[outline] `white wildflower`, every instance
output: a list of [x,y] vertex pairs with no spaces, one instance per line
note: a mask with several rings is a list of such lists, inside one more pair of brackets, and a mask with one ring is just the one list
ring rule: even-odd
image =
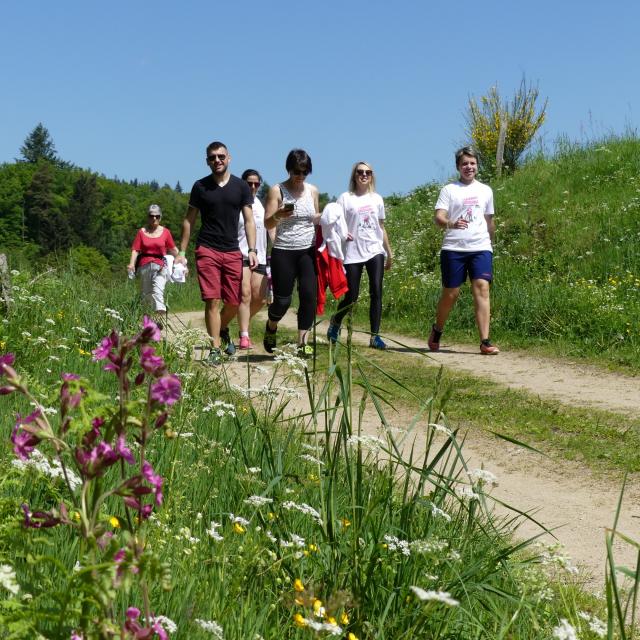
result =
[[21,334],[23,337],[27,337],[28,338],[32,337],[32,334],[29,332],[25,330],[26,331],[22,331]]
[[206,532],[214,541],[219,542],[225,538],[219,534],[217,530],[222,527],[222,525],[211,520],[210,527]]
[[261,507],[267,504],[273,503],[273,499],[265,496],[254,495],[244,500],[244,503],[257,508]]
[[354,448],[359,445],[363,448],[374,453],[376,453],[383,449],[385,445],[384,441],[378,437],[370,435],[361,435],[363,436],[352,435],[347,440],[347,445]]
[[52,318],[45,318],[44,322],[49,323],[47,324],[54,325],[54,327],[56,323],[55,322]]
[[560,640],[578,640],[578,636],[574,627],[565,619],[561,619],[560,624],[553,629],[553,638]]
[[223,629],[221,625],[214,621],[208,621],[200,619],[195,619],[195,623],[201,627],[204,630],[210,633],[218,640],[224,640]]
[[72,327],[72,329],[73,330],[74,330],[85,335],[90,335],[90,332],[86,329],[83,327],[77,326]]
[[320,466],[324,466],[324,462],[313,456],[309,454],[302,454],[300,457],[301,459],[311,463],[316,464]]
[[229,516],[230,521],[234,524],[238,524],[244,527],[248,526],[250,523],[249,521],[239,516],[236,516],[232,513],[230,513]]
[[496,476],[491,472],[487,470],[478,468],[474,470],[468,474],[471,482],[475,484],[497,486],[498,484],[498,480]]
[[460,486],[456,487],[455,491],[458,496],[463,500],[477,500],[479,497],[479,495],[473,491],[472,487],[466,486]]
[[326,632],[333,636],[337,636],[342,634],[342,628],[338,625],[334,623],[328,622],[319,622],[312,619],[303,618],[304,621],[309,628],[317,632]]
[[391,551],[396,551],[406,556],[411,556],[411,550],[409,541],[399,539],[395,536],[385,535],[384,539],[387,545],[387,548]]
[[177,626],[175,622],[166,616],[160,615],[151,618],[151,622],[159,624],[165,631],[171,634],[175,633],[177,630]]
[[309,505],[305,503],[298,504],[292,501],[287,501],[282,504],[283,508],[287,510],[296,510],[304,514],[312,517],[318,524],[322,524],[322,520],[319,512]]
[[251,474],[256,475],[261,473],[261,468],[259,467],[249,467],[248,469],[247,467],[247,472]]
[[[29,468],[55,479],[65,479],[64,471],[60,463],[57,459],[50,460],[36,448],[32,453],[28,460],[16,459],[12,460],[12,465],[20,471],[24,471]],[[72,469],[66,468],[66,474],[71,490],[75,490],[82,485],[82,480]]]
[[448,522],[452,521],[451,520],[451,516],[443,510],[438,507],[433,503],[430,504],[432,513],[434,516],[438,516],[443,518]]
[[450,593],[442,591],[426,590],[416,586],[411,586],[410,588],[421,601],[435,601],[440,602],[449,606],[458,606],[460,602],[451,597]]
[[17,595],[20,589],[19,585],[18,585],[15,572],[13,568],[9,565],[5,564],[0,564],[0,586],[7,590],[14,595]]

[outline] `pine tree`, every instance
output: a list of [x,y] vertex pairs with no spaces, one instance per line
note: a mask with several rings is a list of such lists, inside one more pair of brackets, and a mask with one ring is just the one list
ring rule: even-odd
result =
[[57,162],[58,160],[54,143],[46,127],[40,122],[31,132],[27,137],[20,149],[23,161],[35,163],[39,160],[46,160],[52,162]]
[[75,244],[79,243],[95,247],[95,236],[96,226],[95,221],[100,217],[103,199],[101,190],[95,175],[84,171],[75,182],[74,190],[69,202],[69,220],[74,238]]
[[41,161],[25,194],[24,207],[27,236],[41,247],[44,253],[68,248],[71,244],[71,231],[68,219],[59,209],[56,205],[56,196],[54,190],[54,169],[50,163]]
[[177,181],[177,182],[174,189],[176,193],[183,193],[183,189],[180,183],[180,181]]

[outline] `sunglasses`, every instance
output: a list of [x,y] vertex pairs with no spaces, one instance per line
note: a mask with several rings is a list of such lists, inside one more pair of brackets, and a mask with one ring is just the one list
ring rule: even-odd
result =
[[373,172],[372,170],[368,170],[358,169],[357,168],[356,173],[361,176],[365,176],[369,177],[372,176]]
[[260,187],[261,183],[262,182],[246,181],[249,186],[253,188],[253,187],[257,188]]
[[153,219],[160,219],[161,217],[160,215],[154,214],[149,214],[148,218],[149,217]]
[[227,158],[227,154],[212,154],[207,156],[207,161],[210,162],[217,160],[223,161]]
[[308,176],[310,172],[307,170],[292,170],[291,173],[292,175],[297,176],[304,176],[304,177]]

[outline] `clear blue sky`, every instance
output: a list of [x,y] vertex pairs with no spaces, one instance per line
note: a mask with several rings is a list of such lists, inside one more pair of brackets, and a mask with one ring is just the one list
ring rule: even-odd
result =
[[464,141],[464,114],[468,96],[484,94],[495,82],[504,95],[512,94],[524,73],[550,101],[542,138],[550,148],[560,133],[579,141],[640,126],[640,85],[638,81],[640,2],[554,0],[493,2],[411,1],[323,2],[246,0],[241,2],[141,0],[99,2],[62,0],[3,2],[0,26],[0,162],[12,162],[27,134],[41,121],[49,129],[61,158],[112,177],[182,185],[187,191],[195,179],[209,173],[204,161],[206,143],[218,138],[229,145],[235,174],[248,167],[259,169],[270,184],[284,178],[285,154],[295,146],[309,151],[315,167],[310,182],[333,195],[344,191],[353,161],[368,160],[374,165],[381,194],[405,193],[431,179],[444,180],[452,173],[453,150]]

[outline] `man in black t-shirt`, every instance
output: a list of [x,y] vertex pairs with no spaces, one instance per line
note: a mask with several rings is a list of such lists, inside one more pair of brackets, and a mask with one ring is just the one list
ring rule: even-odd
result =
[[220,142],[213,142],[207,147],[206,155],[211,174],[195,182],[191,191],[188,210],[184,219],[179,254],[175,261],[186,263],[185,254],[197,216],[201,214],[202,222],[196,241],[196,266],[201,295],[205,305],[205,322],[212,346],[207,362],[211,364],[220,364],[222,357],[221,340],[227,354],[232,355],[236,350],[229,336],[228,324],[235,315],[241,300],[242,258],[238,243],[239,212],[242,212],[249,249],[248,255],[251,269],[258,265],[255,244],[255,227],[252,210],[253,197],[247,183],[230,174],[229,165],[231,159],[226,146]]

